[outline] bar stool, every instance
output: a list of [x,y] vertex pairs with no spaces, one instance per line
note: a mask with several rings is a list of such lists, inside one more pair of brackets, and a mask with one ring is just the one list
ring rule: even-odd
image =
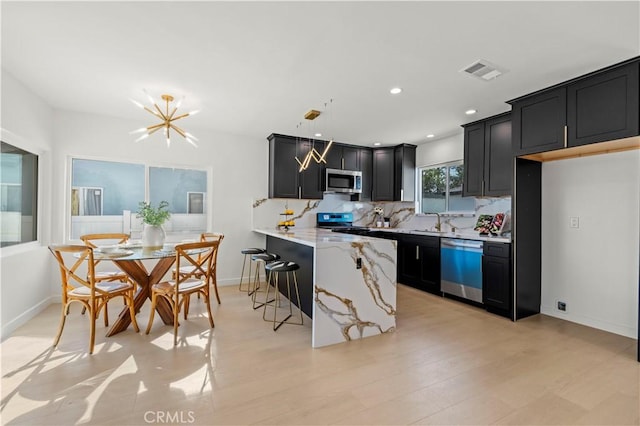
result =
[[[287,261],[275,261],[264,265],[269,274],[267,285],[263,315],[263,320],[273,322],[273,330],[276,331],[283,323],[299,325],[303,325],[303,319],[302,312],[300,308],[300,300],[296,273],[295,271],[299,269],[299,265],[293,262]],[[289,301],[289,315],[281,321],[277,321],[277,311],[280,304],[279,277],[280,273],[286,273],[287,289],[287,297]],[[286,321],[293,316],[292,310],[290,272],[293,276],[293,280],[295,288],[296,296],[300,313],[300,322],[290,322]],[[273,320],[268,320],[266,317],[267,306],[273,306],[274,309]],[[269,290],[273,284],[275,295],[273,300],[269,302]]]
[[[260,264],[263,265],[262,269],[264,270],[265,280],[268,286],[269,279],[266,267],[267,264],[280,259],[280,257],[278,254],[270,253],[264,253],[256,254],[251,256],[252,261],[256,263],[254,278],[253,282],[253,286],[250,290],[250,294],[252,295],[253,308],[254,310],[264,306],[265,303],[258,303],[256,299],[256,296],[260,287]],[[268,300],[265,297],[265,302]]]
[[[259,248],[246,248],[241,250],[241,252],[244,256],[241,275],[241,279],[239,285],[239,291],[243,291],[242,286],[245,274],[244,273],[247,260],[249,256],[257,254],[264,253],[266,250]],[[249,296],[249,292],[251,281],[251,277],[252,263],[249,257],[249,270],[247,278],[247,292]]]

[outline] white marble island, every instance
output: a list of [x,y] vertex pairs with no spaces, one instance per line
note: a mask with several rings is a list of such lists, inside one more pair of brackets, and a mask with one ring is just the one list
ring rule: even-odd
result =
[[310,309],[303,309],[312,319],[312,347],[320,347],[394,331],[396,324],[396,241],[352,235],[333,233],[327,230],[312,228],[290,230],[286,232],[264,229],[253,230],[268,237],[266,248],[277,247],[283,260],[297,260],[287,258],[287,253],[291,258],[305,252],[309,254],[300,266],[313,269],[307,272],[309,279],[299,279],[300,286],[307,286],[305,293],[301,287],[301,296],[306,293]]

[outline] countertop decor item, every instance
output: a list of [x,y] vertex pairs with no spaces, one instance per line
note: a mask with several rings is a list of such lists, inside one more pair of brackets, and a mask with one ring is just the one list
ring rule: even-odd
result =
[[290,209],[286,205],[284,213],[279,214],[282,216],[284,216],[284,220],[279,221],[278,224],[278,228],[283,229],[286,233],[290,228],[295,226],[295,222],[294,221],[291,217],[294,215],[294,211]]
[[479,215],[478,219],[474,228],[474,230],[478,231],[481,234],[488,234],[490,233],[491,225],[493,219],[493,215]]
[[142,219],[144,226],[142,236],[142,244],[143,248],[161,249],[165,241],[166,235],[162,226],[170,217],[170,213],[167,208],[170,204],[166,201],[161,201],[156,209],[149,203],[143,201],[139,203],[139,208],[136,217]]
[[147,138],[158,130],[162,129],[167,143],[168,148],[170,145],[170,134],[172,129],[186,140],[190,144],[197,148],[197,144],[195,143],[198,139],[191,134],[176,126],[173,122],[196,114],[200,110],[196,110],[186,113],[175,115],[182,102],[182,98],[178,101],[175,107],[170,108],[170,103],[174,101],[173,95],[164,94],[160,96],[165,103],[165,109],[160,108],[153,98],[145,91],[149,101],[152,104],[151,108],[145,106],[141,103],[132,99],[131,100],[135,105],[145,110],[161,120],[160,123],[138,129],[129,134],[133,134],[144,133],[134,142],[138,142]]

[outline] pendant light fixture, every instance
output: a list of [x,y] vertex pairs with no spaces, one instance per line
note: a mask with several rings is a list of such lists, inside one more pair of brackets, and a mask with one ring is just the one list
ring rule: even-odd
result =
[[184,98],[180,99],[174,107],[169,106],[174,100],[173,95],[165,94],[161,95],[161,99],[165,102],[164,109],[160,107],[148,93],[144,91],[151,105],[150,108],[135,100],[130,99],[135,105],[153,115],[162,121],[160,123],[138,129],[129,133],[134,134],[144,133],[134,142],[139,142],[147,138],[152,134],[162,129],[167,143],[168,148],[171,142],[171,130],[173,130],[185,139],[192,146],[197,147],[196,142],[198,139],[188,132],[179,127],[174,124],[175,121],[197,114],[200,110],[196,110],[186,113],[175,115]]
[[[308,167],[312,158],[317,164],[323,163],[327,164],[325,158],[329,150],[333,143],[333,138],[331,138],[321,154],[315,148],[313,143],[311,148],[307,153],[305,157],[301,162],[297,156],[294,158],[299,165],[299,172],[305,171]],[[321,112],[316,110],[312,109],[305,114],[304,118],[307,120],[312,121],[316,118],[321,115]],[[327,105],[325,102],[325,111]],[[302,124],[300,123],[297,127],[298,127]],[[332,99],[329,101],[332,102]]]

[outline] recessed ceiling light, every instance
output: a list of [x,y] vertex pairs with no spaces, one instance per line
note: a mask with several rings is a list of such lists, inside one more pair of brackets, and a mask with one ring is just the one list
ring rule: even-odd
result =
[[390,89],[390,93],[393,94],[398,94],[402,92],[402,89],[398,87],[397,87]]
[[376,146],[380,146],[382,144],[380,142],[376,142],[372,145]]
[[476,113],[478,111],[474,109],[470,109],[466,111],[465,110],[465,114],[470,115],[472,115]]
[[320,137],[323,135],[320,133],[315,133],[315,137]]
[[432,134],[429,134],[425,137],[430,138],[432,138],[436,135]]

